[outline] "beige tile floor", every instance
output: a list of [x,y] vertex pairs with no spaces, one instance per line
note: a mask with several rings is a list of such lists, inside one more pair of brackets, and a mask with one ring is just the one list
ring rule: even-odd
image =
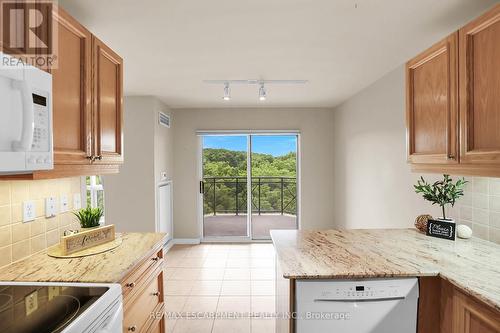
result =
[[220,244],[176,245],[169,250],[166,255],[165,286],[165,297],[167,316],[167,332],[180,333],[186,332],[199,333],[211,332],[266,333],[275,331],[275,321],[272,317],[275,312],[275,267],[274,250],[272,244]]

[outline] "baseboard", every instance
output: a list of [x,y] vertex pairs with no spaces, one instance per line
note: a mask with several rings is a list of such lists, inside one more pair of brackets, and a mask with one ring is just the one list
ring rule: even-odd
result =
[[196,238],[175,238],[177,239],[173,239],[172,242],[174,244],[191,244],[193,245],[200,244],[200,239]]

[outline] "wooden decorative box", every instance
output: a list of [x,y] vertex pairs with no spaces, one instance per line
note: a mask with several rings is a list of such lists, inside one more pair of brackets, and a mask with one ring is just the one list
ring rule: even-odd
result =
[[85,230],[75,234],[62,237],[60,243],[60,250],[63,255],[67,255],[76,252],[80,251],[105,243],[115,240],[115,225],[110,225],[101,227],[93,228],[89,230]]

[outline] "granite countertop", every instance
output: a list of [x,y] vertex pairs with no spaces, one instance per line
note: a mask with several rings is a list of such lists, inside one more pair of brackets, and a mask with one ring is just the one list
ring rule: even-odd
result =
[[426,236],[414,229],[354,229],[350,230],[304,230],[298,231],[272,230],[271,234],[280,266],[284,277],[290,279],[323,279],[401,277],[440,276],[454,284],[465,292],[478,298],[500,310],[500,245],[475,238],[464,240],[458,238],[455,242]]
[[70,259],[63,259],[50,257],[44,252],[39,253],[17,262],[4,267],[0,269],[0,281],[46,282],[50,281],[57,282],[85,282],[114,283],[118,282],[130,272],[135,266],[139,262],[147,256],[155,247],[163,245],[166,241],[167,234],[161,233],[121,233],[123,241],[121,245],[114,249],[107,252],[90,256]]

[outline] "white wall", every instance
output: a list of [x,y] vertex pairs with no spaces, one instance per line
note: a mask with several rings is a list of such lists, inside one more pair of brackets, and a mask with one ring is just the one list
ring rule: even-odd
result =
[[175,120],[174,133],[176,143],[174,151],[174,199],[174,238],[199,238],[200,234],[197,218],[197,201],[198,193],[197,162],[198,142],[196,134],[196,130],[301,130],[301,162],[302,192],[301,220],[302,228],[328,228],[333,226],[332,192],[333,182],[331,175],[334,165],[331,150],[333,119],[332,111],[327,109],[265,109],[197,109],[193,110],[181,109],[174,111]]
[[[410,172],[410,167],[406,162],[405,133],[405,94],[404,67],[400,66],[334,110],[334,122],[333,157],[336,163],[333,169],[334,187],[334,196],[335,226],[346,228],[374,228],[411,227],[416,216],[425,213],[438,216],[440,212],[423,201],[420,196],[414,193],[413,186],[419,176]],[[430,180],[436,177],[432,175],[426,175]]]
[[160,171],[164,170],[171,175],[173,171],[173,130],[158,125],[158,110],[171,113],[158,99],[148,96],[124,97],[124,152],[125,162],[120,169],[120,173],[115,175],[108,175],[104,176],[106,213],[106,223],[116,225],[118,231],[133,231],[154,232],[157,211],[156,206],[156,186],[160,176]]

